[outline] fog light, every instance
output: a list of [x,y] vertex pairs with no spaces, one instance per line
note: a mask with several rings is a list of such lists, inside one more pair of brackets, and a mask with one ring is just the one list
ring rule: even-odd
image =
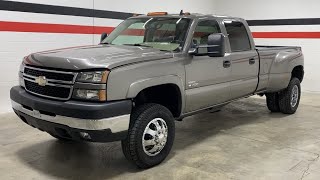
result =
[[82,138],[87,140],[91,140],[91,136],[87,133],[85,132],[81,132],[79,133]]

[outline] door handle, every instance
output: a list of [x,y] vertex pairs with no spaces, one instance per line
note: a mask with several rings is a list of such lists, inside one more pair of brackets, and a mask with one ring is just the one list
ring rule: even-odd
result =
[[249,63],[250,65],[255,64],[255,59],[254,58],[250,58],[249,61]]
[[231,65],[231,61],[227,60],[223,61],[223,67],[225,68],[229,68]]

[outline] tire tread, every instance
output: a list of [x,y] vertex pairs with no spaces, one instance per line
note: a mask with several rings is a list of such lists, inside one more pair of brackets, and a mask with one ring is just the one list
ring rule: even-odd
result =
[[152,103],[148,103],[140,106],[134,109],[132,114],[131,116],[131,120],[128,135],[126,139],[122,141],[122,146],[123,152],[126,158],[140,168],[147,169],[157,164],[149,164],[145,162],[142,161],[137,152],[137,148],[138,144],[137,139],[138,133],[136,132],[140,132],[144,127],[141,125],[144,120],[143,117],[146,117],[149,112],[154,112],[163,111],[166,113],[168,113],[173,117],[171,113],[168,109],[161,105]]
[[280,111],[279,102],[279,95],[276,91],[275,93],[270,93],[266,94],[266,100],[268,109],[272,112],[278,112]]
[[[285,114],[294,114],[296,111],[299,105],[300,98],[301,96],[301,92],[300,81],[299,79],[294,77],[294,78],[291,79],[287,88],[279,93],[279,103],[280,111]],[[295,107],[291,107],[291,94],[292,88],[296,85],[298,85],[299,91],[299,98],[296,106]]]

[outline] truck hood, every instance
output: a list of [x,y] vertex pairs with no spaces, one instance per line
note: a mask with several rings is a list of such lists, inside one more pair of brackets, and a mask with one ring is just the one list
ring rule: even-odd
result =
[[90,69],[99,68],[106,68],[111,69],[119,66],[146,61],[165,59],[173,57],[173,53],[160,50],[148,47],[135,46],[113,45],[96,45],[92,46],[86,46],[67,48],[41,52],[35,53],[30,55],[26,58],[24,60],[25,63],[30,65],[47,67],[54,68],[74,70]]

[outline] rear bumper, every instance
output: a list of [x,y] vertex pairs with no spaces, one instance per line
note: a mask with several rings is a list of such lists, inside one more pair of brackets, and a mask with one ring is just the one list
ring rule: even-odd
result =
[[[116,102],[100,103],[69,101],[64,102],[45,99],[29,94],[22,88],[17,86],[11,89],[10,94],[12,102],[12,106],[14,110],[21,119],[28,124],[39,129],[47,132],[53,135],[76,140],[84,140],[100,142],[113,141],[125,139],[126,137],[129,126],[132,103],[130,100],[125,100]],[[79,132],[90,134],[90,139],[82,139]]]

